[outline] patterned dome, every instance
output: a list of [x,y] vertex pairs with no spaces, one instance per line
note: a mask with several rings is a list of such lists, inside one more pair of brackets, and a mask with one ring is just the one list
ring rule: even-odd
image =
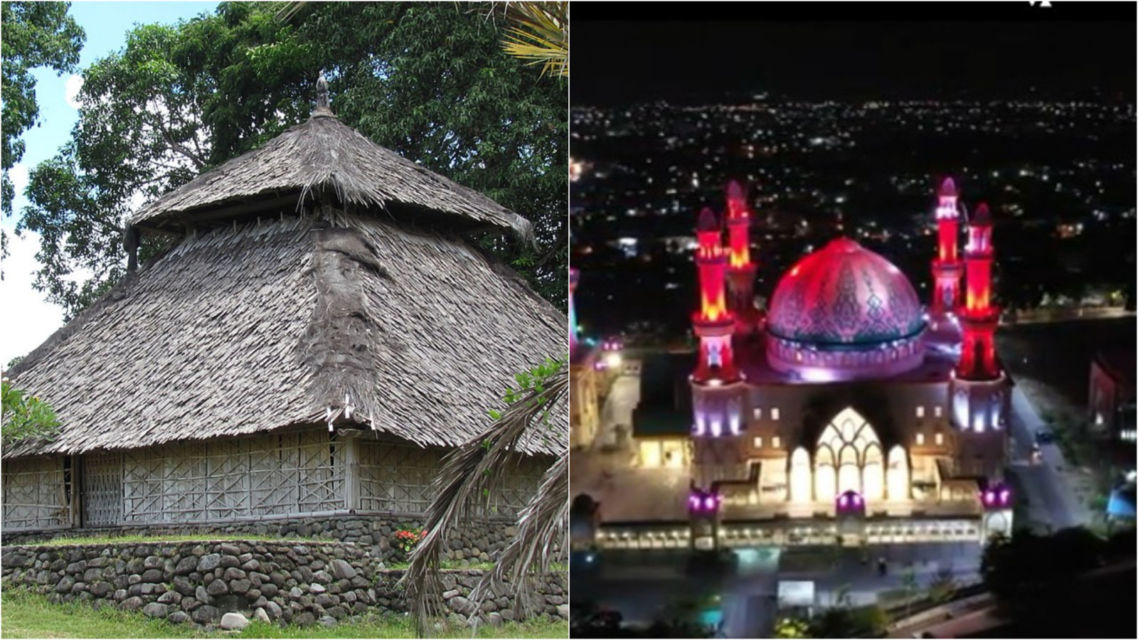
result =
[[821,349],[859,350],[918,336],[924,327],[923,311],[913,287],[899,269],[882,257],[847,238],[840,238],[801,259],[780,281],[772,297],[768,319],[768,333],[775,337]]

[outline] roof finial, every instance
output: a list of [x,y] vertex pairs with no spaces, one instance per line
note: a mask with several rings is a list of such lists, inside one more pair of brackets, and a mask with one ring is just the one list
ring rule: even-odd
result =
[[322,70],[316,83],[317,89],[316,106],[312,113],[313,116],[333,116],[330,106],[328,84]]

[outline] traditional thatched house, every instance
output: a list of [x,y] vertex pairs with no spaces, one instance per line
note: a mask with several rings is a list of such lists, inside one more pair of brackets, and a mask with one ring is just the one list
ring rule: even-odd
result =
[[[133,217],[128,249],[143,234],[175,234],[173,250],[131,275],[10,370],[13,384],[48,401],[62,421],[62,431],[52,442],[24,441],[3,451],[3,526],[5,533],[104,527],[194,526],[224,530],[325,532],[382,546],[391,527],[413,520],[428,505],[430,484],[445,452],[482,431],[515,374],[565,352],[566,316],[533,293],[516,275],[484,256],[463,235],[470,231],[498,228],[529,237],[530,223],[492,201],[374,144],[333,117],[324,94],[311,118],[263,146],[204,174],[143,208]],[[492,497],[487,521],[519,508],[565,440],[548,433],[525,442],[509,487]],[[499,526],[470,526],[464,544],[482,553],[500,543]]]

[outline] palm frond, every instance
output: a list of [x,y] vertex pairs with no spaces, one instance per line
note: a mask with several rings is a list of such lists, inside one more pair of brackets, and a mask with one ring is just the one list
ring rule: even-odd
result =
[[503,551],[493,571],[485,574],[471,594],[470,599],[476,609],[480,609],[486,597],[495,595],[508,583],[514,587],[514,607],[521,618],[527,617],[531,611],[532,600],[538,589],[540,578],[548,572],[553,561],[565,561],[568,550],[566,539],[569,510],[568,455],[562,455],[546,471],[539,487],[520,514],[517,534]]
[[280,5],[275,14],[275,19],[280,22],[287,24],[292,22],[295,17],[310,3],[303,0],[292,0],[279,3]]
[[[425,637],[428,631],[428,621],[442,612],[440,561],[450,530],[459,524],[467,509],[499,483],[517,449],[517,445],[528,429],[545,428],[550,409],[561,405],[568,392],[568,372],[563,369],[548,380],[545,385],[530,392],[522,399],[505,410],[499,419],[480,435],[448,454],[432,486],[434,498],[426,510],[424,527],[428,533],[412,553],[410,566],[402,579],[418,636]],[[529,535],[536,535],[545,530],[539,523],[545,516],[543,507],[540,514],[533,517],[535,524],[528,528]],[[561,500],[567,504],[567,488],[561,491]],[[547,472],[542,489],[551,481]],[[515,588],[524,591],[527,585],[518,584]],[[518,557],[525,558],[520,550]],[[503,570],[512,571],[507,565]],[[548,492],[556,489],[550,486]]]
[[511,25],[503,42],[505,52],[533,65],[542,64],[542,75],[548,73],[568,78],[569,71],[568,2],[507,2],[505,12]]

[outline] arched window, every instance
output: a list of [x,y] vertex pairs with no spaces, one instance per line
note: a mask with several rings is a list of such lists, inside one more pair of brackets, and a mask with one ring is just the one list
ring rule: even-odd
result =
[[790,457],[790,493],[792,501],[798,503],[808,503],[812,500],[810,461],[807,451],[801,447],[797,447]]
[[884,466],[884,461],[881,448],[877,443],[871,443],[866,446],[864,453],[862,471],[862,488],[865,499],[870,500],[881,500],[885,499],[884,490],[884,481],[885,477]]
[[818,440],[815,461],[815,492],[817,500],[831,500],[840,492],[851,490],[861,492],[868,500],[879,500],[884,498],[884,463],[880,440],[871,425],[852,408],[846,408],[837,414],[824,430]]
[[815,499],[819,501],[831,501],[837,496],[836,469],[836,460],[832,449],[824,445],[819,445],[815,457]]
[[905,450],[900,445],[896,445],[889,451],[888,462],[888,498],[892,501],[910,500],[909,485],[909,467]]

